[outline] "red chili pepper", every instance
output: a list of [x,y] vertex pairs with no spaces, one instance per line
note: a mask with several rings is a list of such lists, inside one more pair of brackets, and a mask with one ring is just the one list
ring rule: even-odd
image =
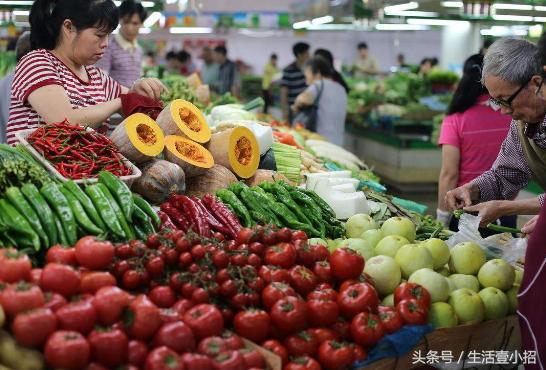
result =
[[167,228],[172,230],[176,230],[178,229],[167,214],[163,211],[159,210],[157,213],[161,221],[161,223],[160,228],[163,229]]
[[233,234],[235,235],[242,229],[242,225],[234,214],[221,202],[214,196],[209,194],[205,194],[202,199],[203,203],[212,214],[225,225],[229,227]]
[[185,196],[181,195],[173,196],[174,202],[178,209],[183,209],[185,215],[187,215],[190,221],[193,225],[194,231],[203,237],[210,237],[211,235],[209,225],[207,220],[205,216],[194,202],[189,198]]
[[223,224],[212,215],[208,210],[200,199],[196,197],[192,196],[190,199],[195,203],[207,220],[210,228],[225,235],[230,237],[235,238],[236,235],[232,233],[231,229]]

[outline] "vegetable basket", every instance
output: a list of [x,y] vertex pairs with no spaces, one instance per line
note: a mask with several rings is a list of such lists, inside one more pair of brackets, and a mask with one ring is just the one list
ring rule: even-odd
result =
[[[61,175],[53,165],[45,158],[27,141],[27,137],[31,135],[36,129],[30,129],[28,130],[22,130],[16,133],[15,135],[18,140],[40,164],[46,168],[46,170],[58,179],[64,182],[70,179]],[[139,178],[142,174],[139,168],[122,155],[120,154],[124,162],[131,170],[133,174],[121,177],[119,178],[130,187],[135,180]],[[79,184],[90,183],[94,183],[98,181],[97,177],[93,178],[89,178],[76,180],[73,181]],[[88,131],[93,131],[93,128],[87,128]]]

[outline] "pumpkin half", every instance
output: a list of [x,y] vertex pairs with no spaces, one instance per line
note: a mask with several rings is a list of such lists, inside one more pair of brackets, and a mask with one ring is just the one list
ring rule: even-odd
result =
[[193,104],[184,100],[178,99],[173,101],[166,107],[162,111],[157,118],[157,123],[162,129],[165,135],[176,135],[189,138],[191,140],[200,143],[205,143],[209,141],[211,136],[211,131],[202,112]]
[[258,142],[251,130],[245,127],[235,127],[212,135],[208,147],[216,163],[217,163],[227,168],[241,178],[249,178],[253,176],[258,168],[260,157]]
[[184,171],[187,178],[189,178],[204,174],[209,169],[213,167],[215,163],[212,155],[206,148],[199,144],[180,136],[170,135],[165,137],[165,159],[180,166]]
[[113,132],[110,137],[113,142],[119,149],[122,154],[131,161],[135,163],[143,163],[159,155],[164,150],[164,135],[161,129],[155,121],[145,114],[137,113],[128,117],[120,124],[116,128]]

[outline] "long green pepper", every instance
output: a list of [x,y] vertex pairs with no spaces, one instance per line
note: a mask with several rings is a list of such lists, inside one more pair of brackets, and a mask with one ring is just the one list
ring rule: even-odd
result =
[[110,203],[111,206],[125,234],[129,240],[134,240],[135,236],[134,232],[131,227],[128,223],[119,205],[116,201],[113,196],[105,185],[101,183],[98,183],[97,186],[100,190],[106,197]]
[[132,222],[132,219],[135,205],[133,200],[132,193],[127,185],[116,176],[111,173],[107,171],[101,171],[98,177],[100,182],[105,185],[113,196],[114,196],[123,212],[125,218],[128,222]]
[[273,183],[272,189],[278,201],[284,203],[296,216],[299,222],[306,224],[311,228],[311,222],[305,215],[301,210],[299,205],[293,200],[289,193],[280,182]]
[[68,239],[63,229],[62,223],[58,216],[56,215],[53,216],[59,240],[59,243],[64,246],[69,246]]
[[69,180],[64,183],[64,187],[72,193],[83,207],[89,217],[97,227],[103,230],[107,229],[106,225],[101,218],[95,206],[91,200],[85,192],[81,189],[79,185],[72,180]]
[[43,246],[47,248],[51,245],[48,237],[42,225],[38,216],[32,207],[27,201],[22,193],[19,188],[15,187],[11,187],[6,190],[5,194],[7,198],[10,202],[26,219],[38,235],[40,239]]
[[75,245],[78,239],[77,236],[76,221],[74,215],[66,198],[61,192],[57,184],[52,182],[51,183],[44,184],[40,190],[41,193],[56,213],[60,220],[69,245]]
[[118,238],[127,240],[127,236],[124,231],[117,217],[117,216],[108,199],[98,186],[98,184],[94,184],[86,187],[85,190],[86,194],[89,196],[109,230]]
[[261,204],[255,196],[255,193],[250,190],[249,188],[245,188],[240,191],[239,196],[242,201],[246,207],[250,210],[255,212],[255,214],[260,214],[259,218],[267,220],[266,224],[272,224],[279,223],[278,219],[271,214],[271,211],[265,208],[265,206]]
[[132,195],[135,206],[138,207],[146,213],[151,219],[156,231],[158,230],[161,225],[161,221],[159,217],[152,207],[145,199],[138,195],[133,193]]
[[36,251],[40,251],[40,239],[37,233],[34,232],[31,226],[27,221],[24,216],[19,213],[16,208],[11,205],[6,199],[0,199],[0,210],[3,214],[3,219],[9,228],[13,233],[9,233],[11,237],[15,237],[15,235],[20,235],[25,242],[25,246],[32,246]]
[[48,238],[50,246],[58,243],[58,234],[54,219],[54,213],[49,206],[46,201],[40,193],[37,187],[33,184],[28,183],[21,187],[21,191],[27,200],[31,205],[39,218]]
[[291,211],[285,204],[280,202],[276,202],[273,206],[273,210],[277,215],[283,219],[288,227],[297,230],[302,230],[306,232],[308,236],[315,237],[319,237],[320,233],[312,227],[299,221],[295,214],[291,212]]
[[77,224],[86,232],[95,235],[101,235],[104,231],[94,224],[85,211],[82,205],[70,191],[62,187],[60,190],[66,198],[73,212],[76,219]]
[[[137,225],[146,235],[147,236],[154,233],[155,231],[153,226],[148,215],[139,207],[135,205],[133,213],[134,219],[135,233],[137,230]],[[136,232],[137,236],[138,238],[138,232],[137,234]]]
[[[273,220],[273,224],[278,225],[276,226],[281,226],[281,221],[277,218],[275,213],[274,212],[271,208],[274,202],[272,202],[270,198],[260,192],[253,187],[254,188],[250,188],[250,191],[255,198],[262,207]],[[262,191],[264,190],[260,188]],[[255,187],[258,188],[260,187]]]
[[241,222],[244,227],[250,227],[254,225],[254,221],[246,207],[233,192],[227,189],[221,189],[216,192],[216,194],[221,200],[232,208],[235,214]]

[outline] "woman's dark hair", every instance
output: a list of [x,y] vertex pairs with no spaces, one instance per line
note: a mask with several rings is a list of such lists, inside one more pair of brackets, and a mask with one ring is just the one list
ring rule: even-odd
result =
[[447,112],[447,114],[462,113],[471,107],[476,104],[478,97],[489,92],[481,82],[481,78],[483,61],[484,56],[481,54],[475,54],[468,58],[465,62],[463,69],[463,75],[454,94]]
[[29,20],[31,27],[31,44],[33,49],[43,48],[51,50],[57,46],[64,20],[70,20],[76,29],[79,31],[95,27],[107,33],[110,33],[117,28],[119,21],[119,11],[112,0],[36,0],[33,4],[30,13]]
[[333,68],[329,61],[324,58],[320,56],[314,56],[305,63],[306,68],[310,68],[313,74],[320,73],[322,77],[326,77],[331,78],[333,77]]
[[181,50],[177,55],[177,57],[180,62],[185,63],[189,60],[191,59],[191,55],[186,51],[185,50]]
[[346,91],[347,93],[350,91],[349,87],[343,78],[343,77],[334,67],[334,59],[332,54],[329,50],[325,49],[320,49],[320,48],[315,50],[314,54],[315,56],[319,56],[323,58],[329,62],[333,72],[332,73],[332,79],[336,82],[340,84]]
[[[540,56],[540,63],[542,66],[546,66],[546,30],[541,36],[537,44],[538,51]],[[542,70],[541,74],[543,78],[546,78],[546,73],[542,68]]]
[[119,16],[121,20],[127,17],[131,18],[134,14],[138,15],[141,22],[143,22],[147,17],[147,12],[141,3],[133,0],[126,0],[121,3],[119,10]]

